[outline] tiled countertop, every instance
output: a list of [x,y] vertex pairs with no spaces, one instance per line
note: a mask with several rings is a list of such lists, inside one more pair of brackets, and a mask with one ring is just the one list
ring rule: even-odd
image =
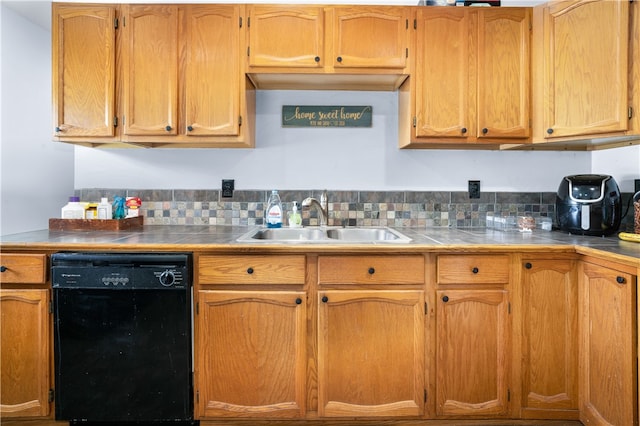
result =
[[557,231],[536,231],[532,233],[504,232],[482,228],[398,228],[397,230],[413,239],[408,243],[330,244],[306,243],[242,243],[235,240],[253,228],[248,227],[222,226],[170,225],[166,226],[145,226],[142,230],[109,232],[95,231],[56,231],[42,230],[2,236],[0,242],[2,251],[13,250],[141,250],[145,249],[186,251],[199,250],[237,250],[245,252],[258,251],[297,251],[316,252],[339,251],[369,252],[374,251],[396,252],[419,251],[466,251],[476,249],[495,251],[510,249],[538,251],[544,249],[563,251],[572,250],[587,254],[596,250],[640,268],[640,244],[619,240],[617,236],[595,237],[572,235]]

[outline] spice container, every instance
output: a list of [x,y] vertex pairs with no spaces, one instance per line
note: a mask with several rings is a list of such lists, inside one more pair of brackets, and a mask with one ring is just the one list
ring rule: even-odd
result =
[[541,230],[544,231],[551,231],[552,229],[552,219],[548,217],[540,217],[536,219],[536,228]]
[[535,229],[536,225],[536,223],[535,219],[531,216],[518,216],[517,220],[518,230],[521,232],[531,232]]

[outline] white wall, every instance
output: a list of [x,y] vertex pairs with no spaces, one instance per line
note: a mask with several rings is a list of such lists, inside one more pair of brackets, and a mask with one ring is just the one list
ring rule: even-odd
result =
[[0,235],[30,230],[47,228],[49,217],[60,217],[60,208],[73,192],[73,173],[74,151],[72,146],[53,143],[51,139],[51,78],[50,33],[0,4],[1,90],[0,165]]
[[[257,126],[256,148],[251,150],[223,149],[138,149],[100,150],[76,147],[75,182],[76,188],[97,188],[101,187],[211,189],[219,188],[222,178],[236,179],[236,189],[266,189],[273,188],[302,189],[323,188],[350,190],[466,190],[468,179],[481,180],[482,191],[555,191],[562,177],[574,173],[589,173],[591,169],[591,154],[586,152],[550,152],[526,151],[518,152],[443,150],[400,150],[397,146],[397,92],[259,91],[257,97]],[[373,123],[371,128],[282,128],[281,112],[283,104],[300,105],[373,105]]]

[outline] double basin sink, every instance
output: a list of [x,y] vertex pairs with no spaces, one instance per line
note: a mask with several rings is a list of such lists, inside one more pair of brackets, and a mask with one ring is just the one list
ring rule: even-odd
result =
[[259,228],[251,230],[239,238],[238,242],[245,242],[257,243],[261,242],[280,243],[348,243],[354,244],[363,243],[406,243],[411,241],[411,238],[393,229],[386,227],[356,227],[352,228],[334,227],[307,227],[303,228]]

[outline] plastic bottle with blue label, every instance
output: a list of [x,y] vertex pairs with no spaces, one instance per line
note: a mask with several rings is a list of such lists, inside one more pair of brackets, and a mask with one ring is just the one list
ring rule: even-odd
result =
[[283,220],[283,213],[282,204],[277,190],[273,190],[268,200],[267,207],[265,213],[265,220],[267,228],[281,228]]

